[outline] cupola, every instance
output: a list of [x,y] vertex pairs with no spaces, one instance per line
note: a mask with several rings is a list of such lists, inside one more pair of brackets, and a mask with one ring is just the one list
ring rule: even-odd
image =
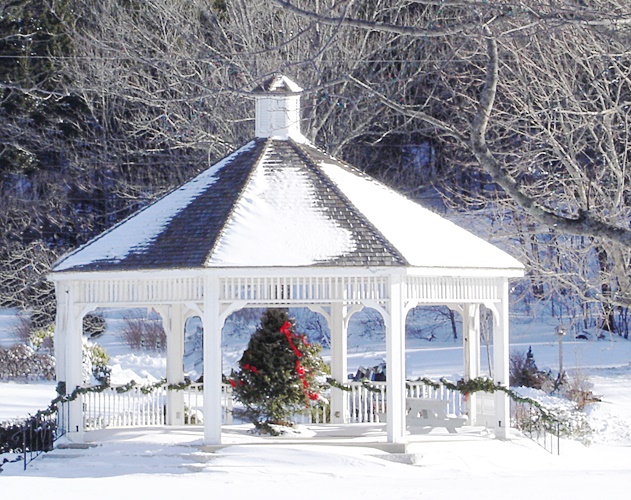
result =
[[302,136],[300,130],[300,95],[303,89],[284,75],[275,75],[254,89],[256,100],[255,134],[256,138],[271,138],[283,140],[293,139],[302,142]]

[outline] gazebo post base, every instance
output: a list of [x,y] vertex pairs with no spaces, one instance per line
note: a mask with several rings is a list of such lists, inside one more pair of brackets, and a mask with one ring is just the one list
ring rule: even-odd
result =
[[67,440],[71,442],[72,443],[84,443],[85,441],[85,432],[83,431],[76,432],[67,432],[65,435]]

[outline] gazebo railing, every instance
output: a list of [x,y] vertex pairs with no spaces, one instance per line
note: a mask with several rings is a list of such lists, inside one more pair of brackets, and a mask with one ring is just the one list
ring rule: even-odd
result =
[[450,415],[459,416],[465,415],[467,411],[465,402],[460,392],[449,388],[442,384],[437,387],[426,384],[420,381],[408,381],[406,384],[406,397],[411,398],[424,398],[444,401],[448,401],[447,411]]
[[361,382],[350,382],[343,385],[348,388],[347,395],[347,421],[350,423],[368,423],[384,421],[383,415],[386,413],[386,382],[371,382],[365,384]]
[[[193,383],[184,389],[184,402],[185,424],[190,425],[203,424],[203,383]],[[223,424],[233,424],[233,402],[232,387],[228,384],[222,384],[222,420]]]
[[161,387],[149,392],[143,392],[141,387],[134,387],[121,393],[120,387],[112,386],[98,392],[88,392],[83,395],[84,425],[85,430],[92,430],[116,427],[155,426],[166,425],[166,389]]
[[[121,387],[113,386],[99,392],[88,392],[83,395],[84,426],[86,430],[120,427],[151,426],[161,426],[167,424],[166,410],[167,390],[164,386],[150,391],[143,391],[143,387],[133,387],[121,392]],[[347,423],[364,423],[383,422],[386,411],[386,382],[349,382],[343,385],[347,388],[345,392],[347,399]],[[419,381],[406,382],[406,397],[434,399],[448,402],[448,410],[451,415],[460,416],[466,413],[466,405],[460,393],[449,389],[442,385],[436,388]],[[203,424],[203,385],[194,383],[183,389],[184,407],[184,423],[188,425]],[[294,416],[294,421],[301,424],[318,423],[326,423],[330,421],[329,408],[325,406],[312,408]],[[232,424],[234,403],[230,385],[222,383],[222,412],[224,424]]]
[[[85,430],[93,430],[107,428],[134,427],[139,426],[161,426],[167,424],[166,412],[167,390],[164,386],[145,392],[141,386],[121,389],[125,386],[112,386],[100,391],[83,393],[83,404],[84,426]],[[191,384],[184,391],[185,424],[201,424],[203,420],[203,384]],[[228,424],[232,423],[232,391],[230,385],[222,384],[222,395],[223,423]]]
[[[353,423],[364,423],[384,421],[386,410],[386,382],[371,382],[367,383],[357,382],[348,382],[345,386],[349,388],[347,399],[348,411],[348,422]],[[446,401],[449,414],[459,417],[466,414],[466,405],[460,392],[450,389],[441,384],[438,388],[426,384],[420,381],[407,381],[406,386],[406,398],[422,398]]]

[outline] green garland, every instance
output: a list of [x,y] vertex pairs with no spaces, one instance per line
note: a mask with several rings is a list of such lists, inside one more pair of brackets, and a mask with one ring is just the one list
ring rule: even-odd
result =
[[490,379],[482,377],[468,380],[461,379],[455,383],[450,382],[444,378],[440,378],[440,384],[430,381],[426,378],[422,378],[418,380],[435,388],[439,388],[441,384],[448,389],[457,391],[465,395],[472,394],[478,392],[494,393],[498,391],[503,392],[515,402],[520,403],[529,404],[538,410],[543,421],[552,425],[561,424],[560,420],[554,416],[554,414],[539,402],[531,398],[524,397],[509,388],[497,383]]
[[[457,391],[466,396],[478,392],[493,393],[500,391],[508,395],[511,399],[517,403],[529,404],[537,409],[540,414],[542,420],[554,427],[558,424],[562,423],[554,414],[539,402],[531,398],[521,396],[514,391],[490,379],[483,377],[479,377],[467,380],[461,379],[454,383],[449,381],[443,377],[439,382],[423,377],[409,382],[419,382],[435,389],[440,389],[441,385],[450,390]],[[330,386],[349,392],[353,389],[347,385],[345,385],[329,377],[327,380]],[[376,388],[371,386],[371,382],[366,379],[362,379],[361,382],[362,387],[372,392],[382,392],[386,388]],[[406,381],[406,387],[411,388],[410,383]]]
[[[334,379],[330,377],[327,377],[326,382],[331,386],[347,392],[351,392],[353,390],[350,386],[342,384],[338,382]],[[385,387],[379,388],[373,387],[368,379],[365,378],[360,381],[362,387],[371,392],[380,393],[385,392]]]
[[[490,379],[483,377],[467,380],[461,379],[454,383],[442,377],[439,382],[423,377],[410,382],[418,382],[438,390],[442,386],[450,390],[457,391],[466,396],[477,392],[494,393],[498,391],[505,392],[514,402],[528,404],[537,409],[544,423],[554,426],[562,423],[554,414],[539,402],[531,398],[521,396],[514,391]],[[57,412],[59,404],[64,404],[76,400],[79,395],[90,393],[101,393],[112,386],[108,383],[86,387],[77,387],[69,394],[65,394],[66,387],[64,382],[59,382],[56,389],[58,395],[45,410],[41,410],[36,413],[35,417],[47,417]],[[148,394],[166,385],[167,390],[173,390],[178,391],[187,389],[192,385],[192,381],[187,379],[186,381],[174,384],[168,384],[165,378],[154,383],[140,386],[142,394]],[[353,389],[349,386],[341,383],[328,376],[326,381],[332,387],[349,392]],[[370,392],[381,393],[385,391],[385,387],[379,388],[373,387],[368,379],[361,379],[361,386]],[[120,394],[127,392],[139,386],[134,380],[126,384],[115,388],[116,392]],[[406,381],[406,387],[410,388],[410,383]]]
[[[58,396],[54,398],[46,409],[38,411],[34,416],[37,418],[50,416],[58,412],[60,404],[64,404],[75,400],[81,395],[91,393],[100,393],[113,387],[107,382],[96,386],[76,387],[70,394],[66,394],[66,384],[62,381],[57,384],[56,391]],[[191,386],[193,382],[188,379],[183,382],[172,384],[167,384],[167,379],[162,379],[157,382],[140,386],[133,380],[124,385],[115,387],[115,391],[119,394],[125,393],[130,391],[139,386],[140,390],[143,394],[149,394],[164,386],[169,390],[179,391],[184,390]]]

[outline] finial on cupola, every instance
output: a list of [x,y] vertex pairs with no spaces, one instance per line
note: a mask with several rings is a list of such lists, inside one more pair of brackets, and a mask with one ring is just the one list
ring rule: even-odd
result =
[[255,138],[271,138],[285,140],[290,139],[305,140],[300,131],[300,96],[303,89],[284,75],[275,75],[258,86],[253,90],[256,100]]

